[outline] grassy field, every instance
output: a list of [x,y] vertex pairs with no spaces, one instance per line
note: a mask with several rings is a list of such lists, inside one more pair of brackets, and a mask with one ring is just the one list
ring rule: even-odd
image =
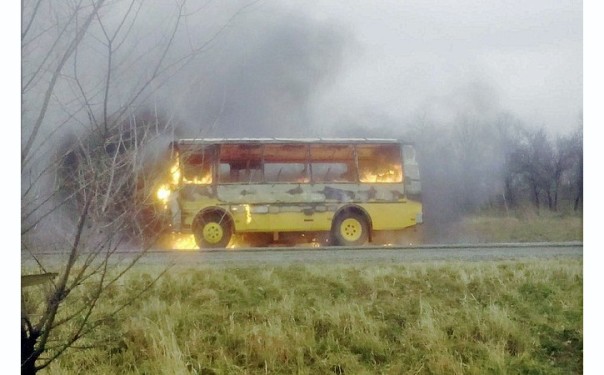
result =
[[[300,265],[269,268],[173,268],[146,294],[95,333],[96,344],[90,349],[69,351],[45,373],[54,374],[421,374],[577,374],[582,372],[583,334],[582,329],[583,277],[581,260],[551,260],[545,261],[470,263],[418,263],[405,265],[329,266],[310,266]],[[139,267],[127,276],[122,285],[109,291],[103,304],[108,306],[126,298],[151,279],[159,269]]]
[[455,242],[550,242],[583,241],[583,218],[580,214],[564,212],[553,212],[545,210],[538,213],[533,209],[528,208],[507,213],[487,211],[464,218],[457,224],[451,226],[450,232],[455,234],[451,236]]

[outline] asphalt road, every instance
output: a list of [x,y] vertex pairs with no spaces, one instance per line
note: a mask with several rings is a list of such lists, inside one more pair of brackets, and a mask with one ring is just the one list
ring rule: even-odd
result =
[[[566,243],[463,244],[457,245],[425,245],[413,247],[386,247],[382,246],[366,247],[323,247],[315,248],[303,247],[295,248],[291,247],[249,248],[204,251],[194,250],[159,250],[147,252],[139,261],[138,265],[156,265],[240,267],[265,265],[272,266],[299,264],[383,264],[429,262],[464,262],[514,260],[530,260],[564,258],[583,259],[583,244],[579,242]],[[62,264],[66,258],[66,254],[50,253],[36,254],[37,260],[44,264]],[[134,251],[125,251],[113,254],[110,261],[118,263],[128,262],[138,253]],[[35,266],[36,261],[30,254],[22,253],[22,267]]]
[[[190,266],[234,266],[239,267],[265,265],[314,264],[371,264],[425,262],[462,262],[516,260],[526,260],[564,258],[583,259],[583,243],[532,243],[530,244],[460,245],[449,245],[406,247],[362,247],[358,248],[342,247],[296,248],[231,249],[216,251],[160,251],[150,252],[141,259],[141,264],[170,264]],[[130,254],[120,254],[116,256],[128,258]]]

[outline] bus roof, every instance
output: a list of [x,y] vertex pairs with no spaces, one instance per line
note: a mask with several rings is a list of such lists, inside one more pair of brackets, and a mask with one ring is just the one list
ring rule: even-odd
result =
[[184,145],[198,145],[221,144],[281,144],[285,143],[304,144],[367,144],[371,143],[376,144],[413,144],[408,142],[403,142],[397,139],[383,138],[210,138],[194,139],[179,139],[174,141],[175,144]]

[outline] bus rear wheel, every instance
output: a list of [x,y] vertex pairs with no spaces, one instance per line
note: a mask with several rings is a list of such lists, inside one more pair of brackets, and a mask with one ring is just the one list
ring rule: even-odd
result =
[[366,244],[368,242],[369,234],[369,226],[366,219],[363,215],[353,212],[348,212],[338,216],[334,223],[332,231],[332,236],[335,245],[346,246],[357,246]]
[[196,219],[193,228],[193,232],[196,243],[200,249],[213,248],[225,248],[228,244],[232,235],[232,226],[228,217],[224,214],[217,212],[205,214]]

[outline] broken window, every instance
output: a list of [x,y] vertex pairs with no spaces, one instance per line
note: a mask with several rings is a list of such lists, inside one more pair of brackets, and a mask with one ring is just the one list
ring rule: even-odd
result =
[[354,151],[353,147],[348,145],[328,144],[312,145],[310,149],[311,159],[312,181],[316,183],[325,183],[340,182],[344,183],[357,181],[354,159]]
[[272,183],[309,183],[310,177],[307,163],[308,153],[308,146],[304,145],[286,145],[269,144],[264,146],[264,172],[265,182]]
[[226,144],[221,146],[218,170],[218,179],[219,183],[235,183],[242,184],[259,183],[263,181],[262,164],[262,146],[257,144]]
[[397,182],[402,182],[403,179],[401,157],[401,150],[399,144],[380,144],[378,145],[357,145],[356,149],[358,158],[359,174],[360,181],[366,183]]
[[191,184],[208,184],[212,183],[213,148],[206,148],[204,149],[196,149],[182,150],[180,158],[180,166],[183,182]]

